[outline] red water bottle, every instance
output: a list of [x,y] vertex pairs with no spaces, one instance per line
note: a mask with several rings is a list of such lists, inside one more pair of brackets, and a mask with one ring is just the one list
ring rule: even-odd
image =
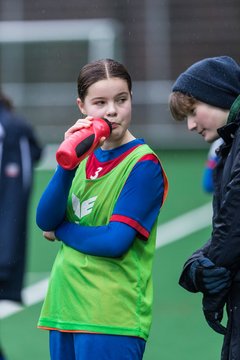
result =
[[107,119],[101,118],[94,118],[92,125],[88,128],[83,128],[75,132],[61,143],[56,153],[56,159],[59,165],[68,170],[72,170],[98,146],[99,142],[102,137],[109,137],[111,133],[112,129],[111,123]]

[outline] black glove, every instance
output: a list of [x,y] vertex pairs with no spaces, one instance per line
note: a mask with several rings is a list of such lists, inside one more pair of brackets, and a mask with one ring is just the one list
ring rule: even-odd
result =
[[225,289],[220,293],[216,295],[208,295],[204,294],[202,300],[204,316],[209,326],[215,331],[220,334],[225,335],[226,333],[226,329],[221,323],[223,316],[223,312],[225,304],[227,299],[228,293],[228,289]]
[[197,290],[202,292],[205,294],[215,294],[219,293],[223,290],[230,287],[231,283],[231,275],[230,271],[223,267],[219,267],[214,264],[211,260],[205,257],[201,257],[193,262],[191,265],[189,274]]

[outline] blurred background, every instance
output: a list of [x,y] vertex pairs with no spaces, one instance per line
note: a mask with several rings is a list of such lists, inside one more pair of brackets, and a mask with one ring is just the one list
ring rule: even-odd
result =
[[[211,195],[204,193],[201,187],[202,172],[209,146],[199,137],[188,132],[185,124],[175,122],[170,115],[167,103],[172,83],[178,75],[194,62],[206,57],[228,55],[240,63],[240,0],[73,0],[0,0],[0,81],[3,91],[13,100],[16,110],[32,124],[45,150],[43,161],[36,169],[29,225],[28,258],[25,293],[34,292],[33,300],[26,300],[26,307],[0,311],[0,336],[2,344],[10,360],[49,360],[47,332],[35,329],[44,295],[45,287],[58,246],[42,240],[42,235],[35,223],[35,210],[41,194],[55,168],[55,149],[63,139],[63,133],[80,116],[76,104],[77,91],[76,83],[79,70],[85,63],[100,58],[112,57],[125,64],[133,78],[133,115],[132,130],[135,136],[142,137],[158,152],[168,176],[170,185],[169,195],[160,217],[159,230],[162,243],[158,246],[154,268],[155,294],[153,326],[144,360],[214,360],[219,358],[222,337],[210,330],[203,319],[200,297],[186,292],[178,286],[178,279],[183,263],[190,254],[207,240],[210,232],[211,215],[207,213],[207,221],[203,220],[206,206],[210,206]],[[41,289],[30,287],[42,283]],[[179,221],[183,225],[179,231]]]
[[126,65],[134,81],[133,91],[134,115],[132,128],[136,135],[143,136],[152,146],[164,148],[201,147],[206,146],[199,138],[188,134],[183,124],[177,124],[171,120],[167,107],[167,101],[172,81],[191,63],[205,57],[226,54],[240,60],[239,44],[240,36],[240,2],[236,0],[204,0],[200,2],[195,0],[93,0],[89,1],[85,0],[40,0],[0,0],[0,79],[4,91],[15,100],[15,104],[24,115],[33,123],[43,143],[57,143],[62,140],[63,132],[79,115],[75,103],[76,95],[76,81],[79,70],[86,62],[100,58],[113,57]]

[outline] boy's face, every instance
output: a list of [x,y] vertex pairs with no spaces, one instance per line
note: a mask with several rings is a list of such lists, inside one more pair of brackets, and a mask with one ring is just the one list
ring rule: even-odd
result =
[[197,131],[199,135],[203,137],[205,141],[211,143],[219,137],[218,132],[217,134],[217,129],[225,125],[227,121],[229,110],[225,110],[211,106],[202,102],[198,102],[195,107],[193,112],[187,116],[187,123],[189,131]]

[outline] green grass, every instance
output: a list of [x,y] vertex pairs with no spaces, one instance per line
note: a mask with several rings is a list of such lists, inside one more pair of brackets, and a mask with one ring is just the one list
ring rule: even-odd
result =
[[[146,349],[144,360],[188,360],[219,359],[223,337],[215,333],[209,328],[204,319],[201,308],[201,295],[188,293],[178,285],[178,280],[183,264],[189,255],[207,240],[210,233],[210,228],[200,231],[178,241],[165,246],[156,251],[153,270],[154,284],[154,297],[153,320],[150,336]],[[203,168],[206,157],[206,151],[194,151],[160,151],[160,157],[169,180],[169,194],[160,214],[160,223],[163,223],[192,209],[196,208],[210,201],[212,196],[204,194],[201,188],[201,180]],[[27,308],[23,311],[1,321],[0,335],[2,343],[10,360],[49,360],[48,345],[48,331],[37,330],[36,326],[42,303]],[[49,274],[56,253],[58,249],[58,244],[48,242],[42,238],[42,234],[35,224],[35,213],[37,204],[42,192],[54,171],[36,171],[29,221],[29,231],[28,254],[26,283],[28,284],[45,277]]]

